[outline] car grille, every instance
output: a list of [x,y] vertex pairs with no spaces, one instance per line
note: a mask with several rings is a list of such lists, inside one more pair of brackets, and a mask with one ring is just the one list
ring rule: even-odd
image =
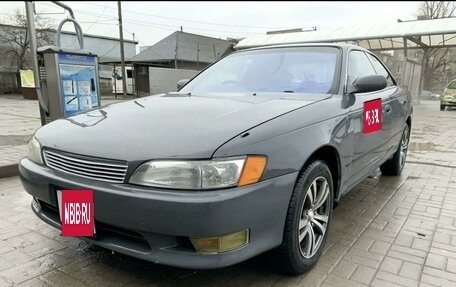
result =
[[65,153],[55,151],[51,151],[46,149],[43,152],[46,165],[53,169],[79,176],[96,180],[115,183],[122,183],[124,182],[128,166],[126,162],[120,161],[107,160],[96,158]]

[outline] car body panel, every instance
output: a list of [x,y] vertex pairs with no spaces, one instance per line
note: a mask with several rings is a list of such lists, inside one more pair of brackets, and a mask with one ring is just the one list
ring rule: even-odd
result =
[[[209,158],[215,149],[234,135],[283,114],[310,104],[325,97],[304,97],[299,100],[286,100],[286,95],[267,94],[255,96],[242,94],[231,95],[223,98],[206,95],[189,96],[181,94],[166,94],[159,96],[151,96],[112,105],[72,117],[57,120],[51,123],[52,128],[44,128],[37,131],[35,136],[43,146],[72,153],[114,159],[132,161],[142,161],[150,159],[175,158]],[[106,142],[106,135],[109,135],[110,141]],[[115,144],[112,149],[110,143]]]
[[[240,262],[280,244],[287,208],[297,174],[296,172],[264,181],[258,184],[229,190],[200,192],[194,191],[172,191],[155,188],[148,188],[130,185],[103,183],[95,180],[78,178],[37,164],[27,159],[23,159],[20,164],[20,176],[23,186],[33,197],[39,199],[41,208],[34,211],[41,219],[59,229],[60,225],[57,211],[44,206],[57,206],[56,189],[90,189],[94,191],[95,220],[98,234],[96,238],[84,237],[79,238],[122,253],[158,263],[182,267],[208,269],[222,267]],[[250,230],[250,244],[245,248],[222,254],[201,256],[185,244],[189,237],[216,236],[238,231],[246,228]],[[101,225],[136,233],[141,241],[119,236],[113,232],[107,232],[106,227],[102,229]]]

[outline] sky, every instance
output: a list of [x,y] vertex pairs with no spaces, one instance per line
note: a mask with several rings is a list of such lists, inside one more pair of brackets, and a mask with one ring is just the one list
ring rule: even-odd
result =
[[[228,37],[237,38],[264,34],[268,31],[297,28],[309,29],[315,27],[319,30],[323,30],[355,25],[362,25],[388,23],[416,19],[418,8],[420,2],[393,1],[345,2],[310,2],[305,1],[291,2],[246,2],[242,1],[222,2],[160,2],[156,1],[140,2],[122,1],[122,14],[125,39],[134,39],[139,42],[138,47],[152,45],[182,27],[184,32],[199,34],[224,39]],[[73,9],[76,19],[81,25],[84,33],[115,37],[119,37],[117,1],[98,2],[94,1],[82,1],[76,2],[62,1]],[[36,13],[52,22],[57,27],[59,22],[67,17],[68,13],[48,0],[35,2]],[[0,6],[0,23],[7,23],[18,8],[25,12],[25,5],[23,1],[1,1]],[[66,23],[63,30],[75,31],[71,23]]]

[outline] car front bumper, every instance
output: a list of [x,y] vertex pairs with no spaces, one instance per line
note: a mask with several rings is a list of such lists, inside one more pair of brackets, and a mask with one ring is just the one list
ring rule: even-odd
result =
[[444,100],[442,99],[440,103],[441,105],[450,106],[456,106],[456,99],[452,100],[446,99],[448,100]]
[[[66,174],[35,163],[25,158],[19,164],[20,177],[25,190],[40,204],[32,203],[32,210],[45,222],[59,229],[61,225],[58,213],[56,189],[89,189],[94,191],[96,237],[80,237],[95,244],[117,252],[161,264],[194,269],[212,269],[236,264],[277,246],[281,244],[285,219],[297,172],[292,173],[244,187],[213,191],[179,191],[148,188],[127,184],[117,184],[101,182]],[[219,236],[245,230],[249,230],[249,243],[243,247],[229,252],[210,254],[197,253],[190,242],[189,237],[206,237]]]

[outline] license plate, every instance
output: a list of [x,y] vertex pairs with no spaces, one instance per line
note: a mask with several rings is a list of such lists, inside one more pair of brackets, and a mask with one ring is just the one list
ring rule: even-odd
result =
[[[59,212],[59,216],[62,228],[62,236],[93,236],[96,234],[96,230],[94,218],[94,213],[93,190],[62,190],[58,189],[56,192]],[[93,234],[90,234],[90,227],[87,232],[87,225],[93,225]],[[93,200],[87,200],[87,198],[91,198]],[[66,194],[64,199],[63,193]]]

